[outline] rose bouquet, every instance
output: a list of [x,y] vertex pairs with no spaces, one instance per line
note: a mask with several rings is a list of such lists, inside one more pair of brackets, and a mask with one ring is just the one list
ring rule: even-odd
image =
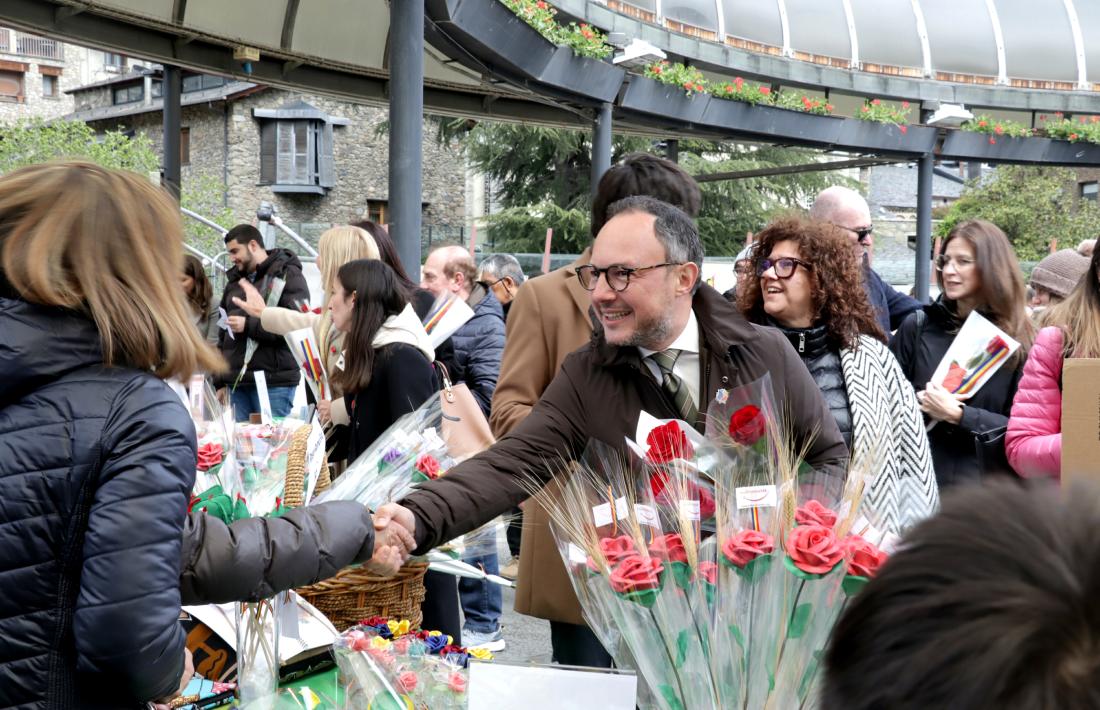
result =
[[196,477],[188,512],[198,510],[212,514],[228,522],[248,514],[237,494],[238,476],[233,445],[236,427],[231,411],[227,411],[218,399],[212,387],[200,375],[192,378],[189,388],[189,410],[196,428],[197,448]]
[[397,621],[371,617],[341,634],[333,644],[347,708],[461,708],[466,707],[467,665],[469,659],[491,660],[492,656],[488,651],[454,646],[451,638],[437,631],[412,631],[408,620]]

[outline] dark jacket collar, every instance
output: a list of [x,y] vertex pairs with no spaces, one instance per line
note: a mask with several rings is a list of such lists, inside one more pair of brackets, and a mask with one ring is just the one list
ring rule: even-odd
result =
[[[260,281],[269,275],[282,276],[288,266],[294,266],[301,270],[301,260],[292,252],[283,248],[274,248],[267,252],[268,256],[265,260],[256,266],[254,281]],[[227,272],[227,282],[235,282],[245,275],[235,266]]]
[[770,317],[767,323],[785,335],[801,358],[805,360],[817,357],[829,350],[828,337],[828,332],[825,324],[819,324],[806,328],[790,328],[783,326]]
[[[756,336],[753,327],[730,302],[709,285],[702,284],[693,297],[692,307],[701,330],[701,344],[710,352],[725,353],[732,347],[752,340]],[[596,358],[596,364],[605,366],[626,363],[636,363],[640,361],[637,348],[633,346],[618,346],[607,344],[602,327],[594,317],[595,326],[592,343]]]

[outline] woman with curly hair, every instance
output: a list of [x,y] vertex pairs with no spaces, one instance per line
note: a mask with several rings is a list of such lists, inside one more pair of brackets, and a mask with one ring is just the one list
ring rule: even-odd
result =
[[818,384],[857,465],[868,465],[874,476],[866,500],[887,529],[897,532],[932,514],[939,502],[928,442],[914,392],[888,348],[862,285],[859,257],[844,233],[830,224],[787,217],[773,223],[758,234],[754,256],[756,279],[746,279],[738,289],[738,307],[751,322],[775,327],[785,334]]

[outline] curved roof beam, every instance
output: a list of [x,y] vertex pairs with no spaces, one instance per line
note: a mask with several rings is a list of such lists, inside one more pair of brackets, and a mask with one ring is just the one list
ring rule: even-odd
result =
[[1070,25],[1074,43],[1078,77],[1077,84],[1078,89],[1090,89],[1087,77],[1087,64],[1082,33],[1079,20],[1073,0],[1063,0],[1064,5]]
[[849,35],[851,51],[849,65],[853,69],[858,69],[861,65],[859,53],[859,47],[858,36],[855,24],[854,15],[851,4],[851,0],[842,0],[842,4]]
[[281,40],[280,47],[285,50],[290,50],[292,45],[295,24],[299,8],[300,0],[287,0],[285,15],[281,35]]
[[930,78],[933,74],[929,37],[920,0],[911,0],[911,6],[915,17],[916,27],[921,46],[922,58],[922,68],[925,77]]
[[784,57],[793,57],[793,53],[790,41],[790,29],[788,16],[785,3],[785,0],[776,0],[778,10],[780,16],[782,35],[782,53]]
[[1005,44],[1000,22],[994,0],[985,0],[985,4],[990,18],[991,27],[993,31],[996,45],[998,70],[997,83],[1005,85],[1009,84],[1006,61]]

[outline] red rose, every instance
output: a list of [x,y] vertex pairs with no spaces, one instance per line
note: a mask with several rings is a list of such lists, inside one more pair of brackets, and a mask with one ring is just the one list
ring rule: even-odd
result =
[[699,562],[697,569],[697,578],[702,578],[708,583],[712,585],[716,583],[716,579],[718,567],[716,563],[712,562]]
[[736,443],[746,446],[752,446],[763,436],[766,430],[766,423],[760,409],[754,405],[745,405],[731,415],[728,430],[729,435]]
[[837,519],[836,513],[823,505],[818,500],[811,500],[803,506],[797,508],[795,514],[795,522],[799,525],[819,525],[831,528],[835,526]]
[[826,574],[844,559],[844,550],[831,528],[819,525],[799,525],[790,532],[787,539],[787,553],[796,567],[804,572],[811,574]]
[[735,83],[737,89],[740,90],[743,86],[743,79],[740,77],[735,77],[734,83]]
[[900,106],[904,109],[909,109],[910,105],[908,101],[902,101]]
[[881,101],[877,98],[872,100],[872,104],[876,106],[880,105],[881,103]]
[[663,571],[663,565],[659,559],[635,554],[622,560],[613,570],[609,579],[610,585],[615,592],[622,594],[632,592],[653,590],[660,586],[660,575]]
[[904,134],[907,133],[907,126],[906,126],[902,125],[904,126],[899,126],[899,128],[900,132]]
[[672,421],[654,428],[649,433],[646,440],[647,448],[646,458],[652,463],[663,464],[678,458],[687,459],[693,456],[694,450],[686,434],[676,421]]
[[197,453],[197,469],[205,472],[222,461],[223,457],[223,450],[221,445],[216,443],[208,443],[199,447]]
[[843,540],[845,555],[848,559],[847,573],[851,575],[869,578],[876,576],[878,569],[888,558],[887,554],[860,536],[852,534]]
[[760,93],[764,95],[770,95],[770,88],[765,86],[760,86],[759,89]]
[[438,478],[440,467],[439,463],[432,455],[424,454],[418,458],[415,465],[416,469],[430,479]]
[[671,562],[687,563],[688,560],[686,550],[682,539],[680,533],[669,533],[662,536],[654,538],[649,545],[649,551],[651,555],[657,558]]
[[722,552],[728,561],[734,565],[742,568],[759,556],[771,553],[774,549],[774,537],[750,528],[741,530],[726,540],[722,547]]
[[[613,567],[622,560],[636,553],[633,539],[627,534],[616,537],[601,538],[599,542],[600,553],[606,561],[609,567]],[[592,571],[599,572],[599,566],[590,557],[587,564]]]
[[716,504],[713,496],[707,488],[697,487],[695,491],[700,505],[700,520],[708,520],[713,518],[716,512]]

